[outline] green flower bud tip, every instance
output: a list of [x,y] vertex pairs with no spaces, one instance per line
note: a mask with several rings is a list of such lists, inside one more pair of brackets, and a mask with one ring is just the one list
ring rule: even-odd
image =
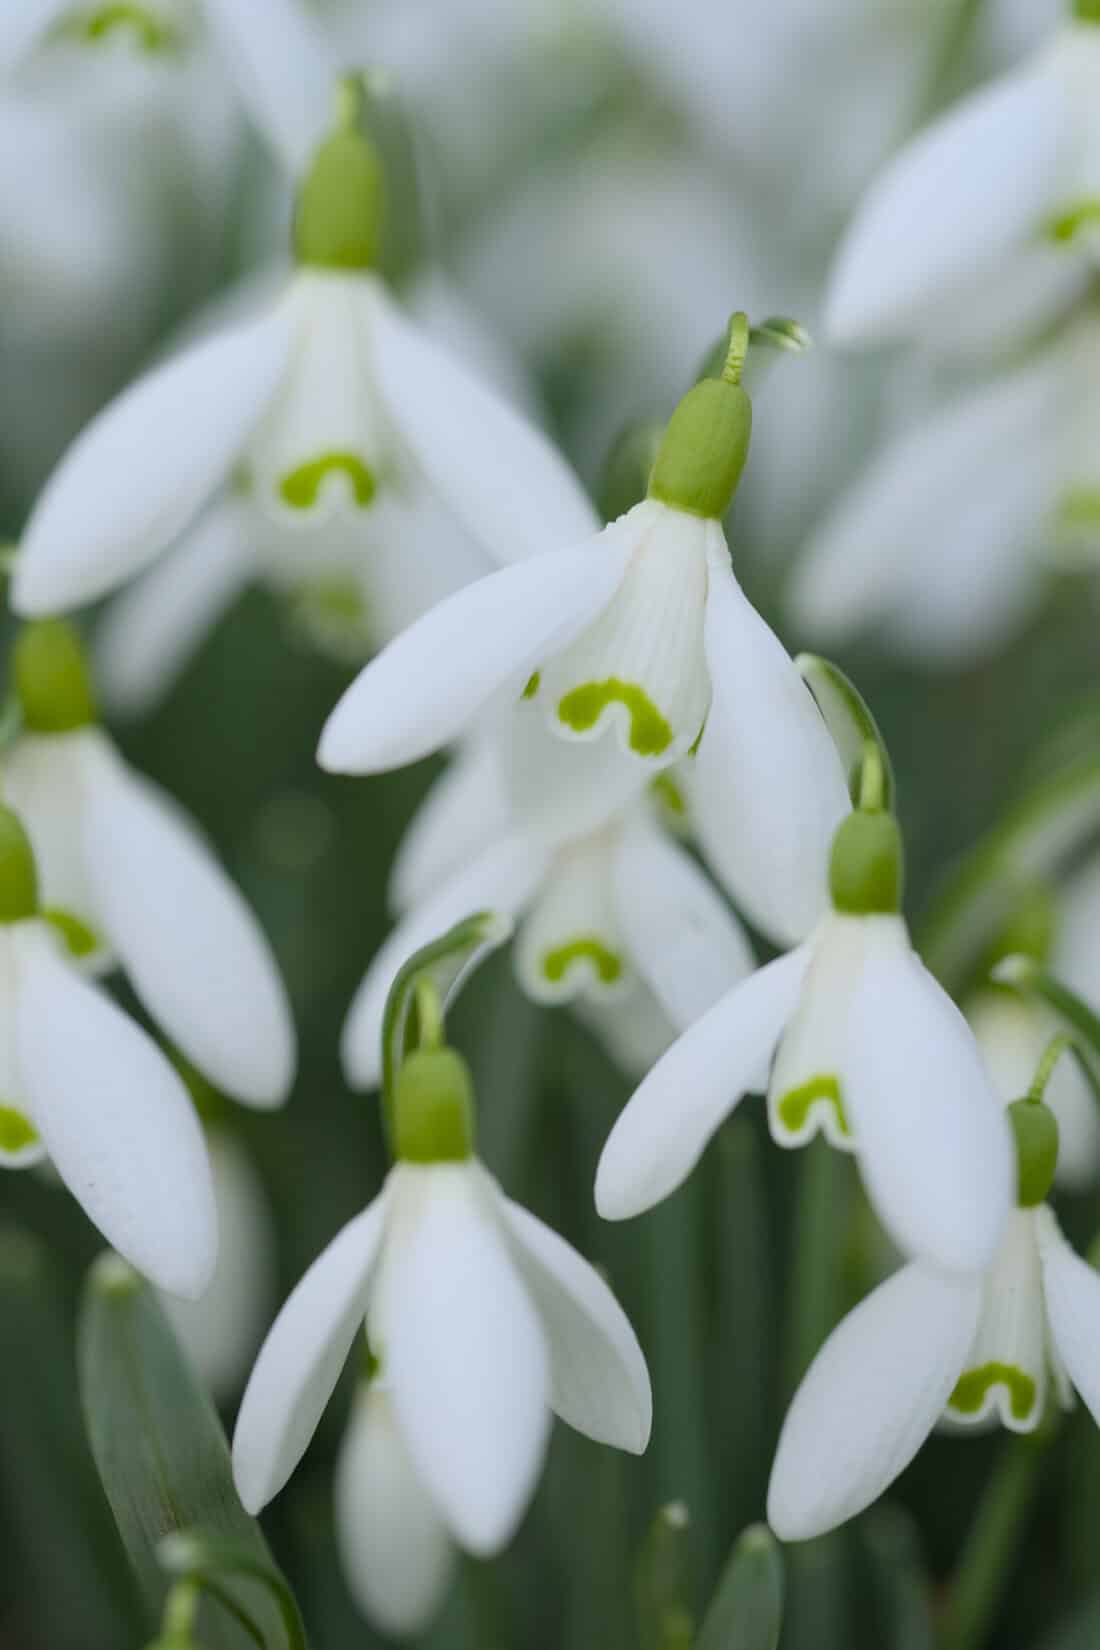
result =
[[385,181],[379,154],[365,127],[366,88],[360,78],[348,75],[338,84],[335,129],[318,147],[297,196],[293,233],[293,250],[297,264],[341,270],[364,270],[376,267],[380,250],[385,199]]
[[657,453],[649,483],[648,496],[692,514],[720,520],[729,509],[748,456],[752,421],[751,401],[739,382],[749,339],[747,317],[740,312],[731,319],[729,347],[720,378],[703,379],[686,394],[674,412]]
[[11,923],[27,919],[35,915],[38,907],[37,871],[33,851],[27,834],[19,818],[9,809],[0,805],[0,922]]
[[1017,1157],[1017,1200],[1020,1207],[1029,1208],[1041,1204],[1047,1197],[1053,1183],[1058,1160],[1059,1136],[1057,1119],[1043,1102],[1025,1098],[1012,1103],[1008,1108],[1008,1114],[1015,1138]]
[[405,1162],[432,1163],[466,1161],[474,1151],[475,1120],[472,1079],[465,1061],[453,1050],[443,1048],[413,1051],[401,1066],[396,1085],[394,1145],[397,1158]]
[[1074,15],[1078,20],[1091,23],[1100,23],[1100,0],[1076,0]]
[[830,859],[829,882],[831,900],[835,911],[853,915],[896,914],[901,909],[904,875],[904,854],[900,829],[894,815],[884,811],[873,812],[860,809],[854,811],[842,822],[834,836]]
[[25,725],[29,730],[40,733],[63,733],[94,723],[98,718],[86,657],[76,629],[64,620],[48,619],[23,625],[13,647],[11,663],[13,681]]

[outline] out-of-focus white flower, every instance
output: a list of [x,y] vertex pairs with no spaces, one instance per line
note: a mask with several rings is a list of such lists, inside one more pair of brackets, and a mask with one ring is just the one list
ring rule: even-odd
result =
[[[1000,263],[1013,260],[1036,237],[1047,236],[1066,246],[1067,255],[1094,252],[1100,218],[1100,29],[1091,0],[1081,0],[1076,13],[1025,65],[973,94],[914,139],[889,164],[869,190],[840,249],[830,287],[827,326],[836,343],[855,343],[915,332],[935,319],[938,307],[996,283]],[[1015,156],[1012,168],[1003,166],[1006,153]]]
[[645,1069],[653,1055],[753,966],[752,954],[742,928],[686,849],[662,830],[639,793],[640,783],[626,758],[608,760],[596,746],[566,747],[546,733],[536,708],[526,703],[513,712],[502,733],[470,745],[427,796],[395,859],[390,897],[400,919],[375,956],[350,1007],[341,1041],[347,1080],[361,1088],[380,1082],[379,1050],[386,997],[399,968],[421,946],[477,910],[492,909],[519,919],[513,962],[520,985],[535,1002],[571,1004],[632,1071]]
[[209,1165],[197,1116],[179,1077],[149,1035],[74,969],[57,934],[40,912],[34,855],[16,814],[0,808],[0,1067],[3,1101],[0,1107],[0,1167],[22,1168],[48,1155],[61,1178],[111,1245],[162,1289],[191,1298],[201,1294],[214,1270],[217,1247],[217,1221]]
[[103,730],[96,726],[93,698],[78,640],[61,620],[26,626],[13,651],[14,682],[25,730],[5,755],[0,777],[1,794],[23,817],[38,859],[44,914],[63,935],[73,955],[103,969],[119,963],[154,1019],[175,1044],[217,1087],[252,1106],[275,1107],[285,1099],[294,1075],[295,1041],[289,1004],[269,946],[253,914],[181,809],[150,782],[130,771]]
[[353,1595],[365,1616],[387,1633],[410,1637],[425,1629],[438,1611],[456,1570],[456,1548],[447,1526],[421,1481],[404,1440],[384,1378],[376,1376],[359,1388],[336,1467],[335,1488],[337,1544],[343,1570]]
[[205,1131],[211,1170],[219,1236],[218,1259],[209,1284],[200,1298],[191,1300],[165,1294],[161,1302],[189,1359],[214,1396],[220,1400],[238,1392],[262,1339],[275,1302],[275,1242],[272,1216],[264,1189],[248,1152],[230,1130],[214,1122]]
[[1063,1407],[1071,1406],[1074,1386],[1095,1418],[1100,1421],[1100,1277],[1068,1245],[1046,1204],[1014,1211],[997,1255],[984,1277],[947,1276],[921,1264],[910,1264],[879,1287],[842,1321],[820,1350],[796,1394],[782,1429],[768,1495],[768,1520],[781,1540],[804,1540],[826,1532],[869,1506],[905,1468],[941,1417],[957,1428],[998,1419],[1013,1432],[1030,1432],[1039,1425],[1050,1386]]
[[495,560],[509,561],[591,530],[592,512],[574,477],[543,436],[405,319],[373,270],[379,243],[383,180],[375,147],[359,130],[361,88],[351,80],[343,85],[339,129],[319,148],[299,195],[295,240],[299,266],[283,296],[261,313],[185,350],[130,388],[85,429],[51,478],[29,522],[13,580],[13,605],[35,614],[73,607],[116,586],[168,547],[234,472],[243,471],[255,507],[281,527],[312,531],[341,518],[354,521],[427,485]]
[[923,659],[954,664],[1001,644],[1036,609],[1052,566],[1095,559],[1100,548],[1100,390],[1100,327],[1089,317],[1032,362],[964,394],[889,441],[809,540],[795,572],[789,601],[796,620],[823,645],[838,644],[870,628]]
[[233,1444],[234,1475],[243,1503],[255,1512],[282,1488],[302,1456],[364,1319],[371,1351],[381,1362],[395,1421],[414,1473],[442,1523],[460,1545],[477,1554],[495,1553],[509,1540],[532,1493],[541,1466],[552,1412],[592,1438],[640,1453],[650,1435],[651,1393],[644,1359],[623,1312],[600,1277],[567,1243],[506,1197],[473,1155],[470,1083],[464,1064],[447,1048],[409,1055],[398,1076],[394,1109],[395,1164],[376,1200],[338,1235],[293,1291],[264,1345],[242,1402]]
[[690,1173],[710,1138],[748,1090],[767,1086],[769,1126],[777,1144],[797,1147],[820,1131],[832,1144],[855,1151],[868,1193],[883,1224],[902,1249],[953,1272],[973,1271],[989,1264],[1001,1236],[1011,1200],[1012,1159],[1009,1131],[966,1022],[916,956],[899,912],[900,843],[890,815],[854,813],[838,831],[831,871],[834,908],[807,942],[735,986],[675,1043],[640,1086],[614,1126],[597,1168],[596,1201],[600,1214],[616,1220],[640,1213],[670,1194]]
[[370,774],[415,760],[459,737],[500,692],[525,695],[559,739],[587,744],[613,728],[618,749],[641,770],[656,771],[697,746],[694,788],[700,838],[716,870],[736,899],[765,931],[786,941],[803,939],[825,904],[824,871],[828,841],[849,806],[844,777],[824,724],[783,646],[745,598],[733,574],[721,524],[748,453],[749,401],[738,382],[744,338],[733,342],[724,378],[702,380],[681,402],[668,426],[652,472],[649,497],[591,539],[490,576],[445,601],[387,647],[361,674],[331,714],[322,735],[318,760],[330,770]]

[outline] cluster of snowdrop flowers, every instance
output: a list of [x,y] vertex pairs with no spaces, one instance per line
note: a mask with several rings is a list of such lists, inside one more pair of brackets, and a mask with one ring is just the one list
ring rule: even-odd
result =
[[450,1574],[452,1544],[481,1555],[497,1552],[508,1542],[534,1490],[553,1413],[595,1440],[640,1453],[648,1441],[653,1406],[645,1360],[624,1314],[604,1281],[568,1244],[507,1196],[477,1160],[472,1082],[464,1061],[444,1040],[440,1002],[429,978],[416,995],[420,1037],[397,1069],[389,1115],[394,1164],[377,1199],[339,1233],[298,1284],[271,1329],[244,1394],[233,1441],[234,1475],[244,1506],[256,1511],[280,1491],[302,1457],[356,1339],[365,1328],[368,1389],[358,1403],[340,1465],[338,1505],[342,1544],[358,1595],[374,1618],[393,1631],[413,1632],[433,1614]]

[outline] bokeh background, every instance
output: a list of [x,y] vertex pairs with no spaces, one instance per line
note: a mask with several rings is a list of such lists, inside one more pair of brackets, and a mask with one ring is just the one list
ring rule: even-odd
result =
[[[830,257],[861,190],[895,148],[961,91],[1023,57],[1060,14],[1055,0],[542,0],[333,0],[317,7],[349,62],[389,70],[417,132],[429,263],[480,319],[506,371],[594,489],[611,442],[628,420],[667,415],[734,307],[818,326]],[[574,1018],[529,1005],[497,956],[468,990],[453,1028],[478,1077],[482,1155],[509,1190],[606,1267],[648,1354],[657,1400],[653,1444],[638,1462],[556,1429],[542,1488],[512,1550],[492,1565],[465,1562],[432,1650],[650,1650],[637,1607],[637,1558],[657,1508],[673,1499],[689,1508],[690,1587],[701,1608],[735,1535],[761,1512],[782,1407],[824,1333],[888,1261],[846,1162],[819,1146],[790,1158],[769,1146],[758,1107],[744,1107],[684,1190],[644,1219],[618,1228],[597,1221],[590,1196],[597,1153],[630,1085]],[[292,606],[259,589],[239,600],[153,715],[114,728],[129,758],[176,794],[202,823],[267,928],[292,992],[303,1055],[291,1105],[277,1117],[210,1107],[241,1223],[230,1306],[240,1343],[215,1372],[224,1415],[231,1423],[253,1343],[309,1260],[377,1188],[386,1167],[375,1100],[346,1090],[336,1057],[339,1028],[356,981],[386,931],[385,878],[397,841],[439,764],[363,782],[325,777],[313,763],[318,729],[354,669],[317,651]],[[0,87],[0,534],[14,542],[41,481],[81,423],[220,290],[284,254],[286,188],[199,35],[179,61],[123,65],[115,57],[21,70]],[[0,1183],[0,1645],[6,1650],[113,1650],[151,1637],[83,1440],[72,1331],[80,1285],[100,1241],[62,1187],[29,1173]],[[1082,574],[1056,576],[1015,635],[935,669],[873,633],[837,655],[875,710],[893,756],[909,850],[909,912],[917,920],[952,860],[994,823],[1047,742],[1096,687],[1097,585]],[[959,352],[908,348],[846,357],[819,343],[808,356],[779,363],[759,398],[751,467],[729,527],[737,574],[792,650],[818,641],[793,625],[784,595],[803,543],[878,445],[990,367]],[[950,1576],[1004,1439],[931,1442],[879,1510],[832,1537],[789,1552],[784,1650],[918,1650],[933,1643],[923,1601]],[[991,1644],[1077,1650],[1100,1643],[1100,1441],[1079,1413],[1049,1452]],[[332,1543],[332,1467],[351,1389],[347,1379],[301,1469],[264,1521],[319,1648],[382,1644],[352,1605]],[[1087,1243],[1100,1221],[1100,1199],[1067,1204],[1067,1227]]]

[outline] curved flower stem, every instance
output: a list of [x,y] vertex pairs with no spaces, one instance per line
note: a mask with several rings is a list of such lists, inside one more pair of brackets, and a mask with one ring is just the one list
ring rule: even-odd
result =
[[941,1627],[942,1650],[981,1650],[988,1640],[1039,1483],[1048,1444],[1058,1431],[1059,1417],[1052,1418],[1033,1435],[1008,1440],[984,1494],[944,1606]]

